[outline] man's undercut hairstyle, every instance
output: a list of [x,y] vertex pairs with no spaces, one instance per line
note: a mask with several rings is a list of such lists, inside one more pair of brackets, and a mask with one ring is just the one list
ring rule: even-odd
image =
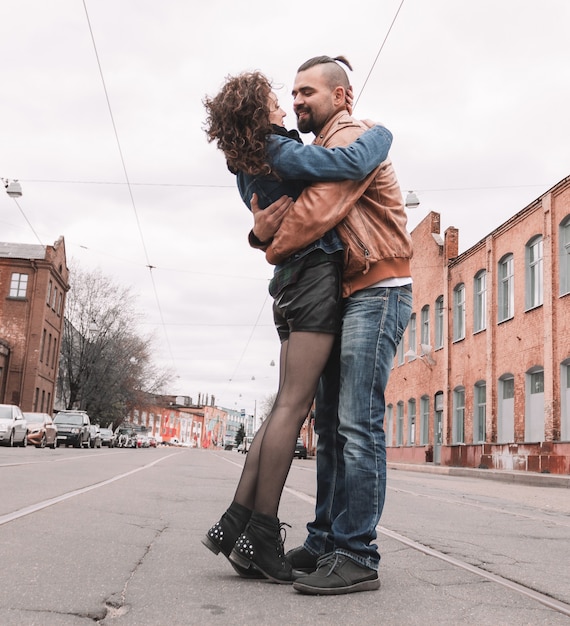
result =
[[338,56],[333,58],[329,56],[324,55],[311,58],[305,62],[298,68],[297,72],[302,72],[318,65],[323,65],[323,72],[331,89],[339,85],[347,89],[351,86],[346,71],[338,63],[342,63],[352,71],[352,67],[349,61],[343,56]]

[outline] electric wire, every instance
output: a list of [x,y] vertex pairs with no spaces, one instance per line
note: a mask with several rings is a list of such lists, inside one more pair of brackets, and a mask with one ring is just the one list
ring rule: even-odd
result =
[[355,108],[365,88],[372,73],[385,45],[395,23],[397,19],[405,0],[401,0],[400,4],[381,44],[375,59],[355,101],[353,106],[353,110]]
[[129,194],[134,215],[149,273],[153,291],[160,318],[162,322],[164,335],[166,343],[172,362],[174,362],[172,350],[164,321],[164,317],[153,274],[154,266],[151,264],[145,240],[139,218],[134,196],[123,153],[115,120],[98,51],[92,27],[88,9],[86,4],[86,0],[83,0],[83,4],[90,35],[102,84],[117,146]]
[[20,211],[25,220],[33,233],[40,244],[40,245],[44,246],[44,245],[27,216],[19,203],[16,198],[12,198],[15,203]]

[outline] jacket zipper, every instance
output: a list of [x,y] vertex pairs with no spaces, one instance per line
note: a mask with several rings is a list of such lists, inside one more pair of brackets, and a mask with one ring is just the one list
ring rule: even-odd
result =
[[365,268],[362,272],[364,276],[369,270],[370,265],[369,262],[370,252],[366,245],[346,223],[343,223],[342,226],[347,233],[349,237],[354,243],[361,251],[365,260]]

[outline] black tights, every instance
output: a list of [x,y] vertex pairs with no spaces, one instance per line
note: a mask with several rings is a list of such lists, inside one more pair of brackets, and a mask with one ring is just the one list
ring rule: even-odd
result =
[[280,358],[280,382],[277,397],[269,415],[264,421],[251,444],[234,498],[237,503],[257,512],[276,517],[281,496],[292,461],[296,442],[301,427],[312,405],[319,379],[330,354],[334,341],[334,335],[325,333],[305,332],[292,332],[288,340],[282,343]]

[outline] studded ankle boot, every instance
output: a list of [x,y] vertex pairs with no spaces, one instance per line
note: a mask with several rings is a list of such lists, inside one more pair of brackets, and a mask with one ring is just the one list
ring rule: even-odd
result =
[[230,561],[244,569],[258,571],[274,582],[284,584],[289,584],[303,574],[294,570],[284,556],[284,543],[281,532],[286,524],[280,523],[278,518],[253,512],[247,527],[237,540],[230,556]]
[[[221,552],[228,559],[237,539],[246,527],[251,517],[252,511],[244,506],[236,502],[232,502],[230,506],[218,521],[207,531],[206,535],[202,540],[203,544],[216,555]],[[252,568],[243,568],[230,560],[230,563],[237,573],[244,578],[254,578],[259,579],[264,577],[260,572]]]

